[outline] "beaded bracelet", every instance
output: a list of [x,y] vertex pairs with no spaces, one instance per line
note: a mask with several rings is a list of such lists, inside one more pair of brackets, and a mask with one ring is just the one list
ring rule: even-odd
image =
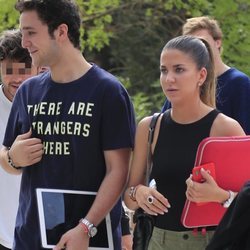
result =
[[129,189],[129,196],[131,200],[136,201],[136,192],[139,186],[142,186],[142,184],[140,184],[136,186],[131,186]]
[[8,164],[13,168],[17,170],[20,170],[21,168],[22,167],[17,167],[13,162],[11,158],[9,153],[9,149],[8,148],[7,154],[8,160]]

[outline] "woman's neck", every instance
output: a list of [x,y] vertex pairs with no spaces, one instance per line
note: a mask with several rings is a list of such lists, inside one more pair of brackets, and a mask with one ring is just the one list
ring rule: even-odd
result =
[[199,120],[211,111],[213,108],[208,106],[202,102],[201,101],[195,105],[189,105],[177,106],[177,107],[173,105],[171,111],[171,115],[172,119],[178,123],[183,124],[187,124],[192,123]]

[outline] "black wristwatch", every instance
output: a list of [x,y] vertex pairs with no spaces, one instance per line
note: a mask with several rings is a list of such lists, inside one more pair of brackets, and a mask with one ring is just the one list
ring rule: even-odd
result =
[[97,233],[97,229],[95,225],[87,220],[85,217],[84,219],[80,219],[79,223],[82,223],[87,228],[88,232],[87,232],[89,237],[94,237]]

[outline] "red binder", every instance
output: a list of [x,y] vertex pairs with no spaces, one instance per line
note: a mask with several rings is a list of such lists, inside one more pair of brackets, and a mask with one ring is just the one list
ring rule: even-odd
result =
[[[196,156],[195,165],[196,166],[208,163],[214,163],[215,167],[216,182],[217,182],[219,186],[226,190],[230,190],[238,192],[245,182],[250,179],[250,136],[242,136],[240,137],[209,137],[202,140],[198,147]],[[199,205],[196,203],[186,200],[181,217],[181,221],[184,226],[188,228],[193,228],[210,226],[214,226],[218,225],[226,210],[222,205],[216,202],[210,202]]]

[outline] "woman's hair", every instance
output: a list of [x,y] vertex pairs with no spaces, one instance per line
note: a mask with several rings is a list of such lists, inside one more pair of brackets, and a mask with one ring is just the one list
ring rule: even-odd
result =
[[171,49],[175,49],[180,51],[190,56],[196,65],[198,70],[200,70],[204,67],[207,72],[207,76],[204,82],[200,87],[200,97],[203,102],[211,107],[215,107],[215,96],[216,86],[213,55],[209,44],[205,40],[191,36],[187,36],[183,35],[185,36],[181,36],[171,39],[164,47],[162,51]]
[[37,12],[38,16],[42,23],[47,25],[49,33],[52,38],[55,36],[53,34],[60,24],[65,24],[68,26],[68,35],[69,39],[75,48],[80,49],[80,29],[81,21],[77,5],[75,3],[73,0],[18,0],[15,7],[20,13],[27,11],[33,11],[33,10]]

